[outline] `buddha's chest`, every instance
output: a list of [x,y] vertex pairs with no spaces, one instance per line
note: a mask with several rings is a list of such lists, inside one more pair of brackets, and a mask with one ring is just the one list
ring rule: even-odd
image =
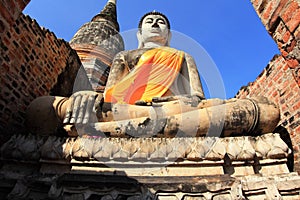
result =
[[125,57],[126,62],[127,60],[127,67],[128,65],[129,69],[131,69],[135,67],[139,61],[142,55],[148,50],[150,49],[136,49],[138,50],[134,50],[130,51]]

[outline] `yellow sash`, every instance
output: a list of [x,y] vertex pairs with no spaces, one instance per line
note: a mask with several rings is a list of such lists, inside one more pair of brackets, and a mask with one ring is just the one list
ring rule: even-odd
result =
[[107,89],[104,95],[105,102],[134,104],[138,100],[143,100],[147,102],[151,102],[153,97],[160,97],[164,95],[168,90],[176,78],[180,70],[184,54],[183,52],[169,47],[160,47],[158,48],[152,49],[144,53],[141,57],[137,65],[133,70],[118,83],[111,87]]

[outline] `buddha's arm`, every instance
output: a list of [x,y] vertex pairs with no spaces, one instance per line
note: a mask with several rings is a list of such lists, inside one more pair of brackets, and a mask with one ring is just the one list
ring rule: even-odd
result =
[[186,81],[183,81],[184,87],[185,89],[186,87],[188,92],[189,91],[191,96],[197,96],[202,99],[206,99],[205,98],[203,90],[202,85],[198,71],[194,60],[193,57],[188,54],[185,54],[185,59],[181,72]]
[[111,87],[117,83],[125,76],[129,73],[129,70],[128,65],[125,59],[125,56],[126,52],[119,52],[115,57],[112,64],[108,78],[106,86],[106,90],[107,89]]

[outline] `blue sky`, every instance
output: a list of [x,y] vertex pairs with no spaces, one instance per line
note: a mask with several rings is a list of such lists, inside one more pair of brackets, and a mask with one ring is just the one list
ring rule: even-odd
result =
[[[236,0],[211,0],[207,1],[201,0],[191,0],[187,1],[179,0],[118,0],[117,5],[118,20],[120,25],[120,32],[124,35],[126,48],[127,49],[135,48],[136,43],[131,41],[131,37],[135,38],[135,34],[138,22],[140,18],[144,13],[155,10],[163,13],[169,17],[173,34],[171,46],[182,49],[190,54],[195,58],[205,90],[205,95],[209,98],[230,98],[234,96],[241,87],[255,80],[275,54],[279,53],[277,46],[262,24],[259,18],[254,10],[250,1]],[[29,15],[34,19],[42,26],[55,33],[57,37],[69,41],[80,27],[85,23],[90,21],[103,7],[107,0],[31,0],[23,12]]]

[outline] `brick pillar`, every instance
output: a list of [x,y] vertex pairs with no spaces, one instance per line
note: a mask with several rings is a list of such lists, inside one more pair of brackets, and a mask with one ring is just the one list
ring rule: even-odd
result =
[[274,57],[255,81],[241,88],[236,97],[238,98],[251,97],[259,95],[265,96],[278,103],[281,111],[281,119],[279,126],[287,130],[291,139],[291,148],[293,149],[294,161],[294,170],[300,173],[300,94],[300,68],[299,64],[300,60],[300,28],[299,24],[300,20],[300,2],[295,0],[251,0],[254,8],[268,32],[277,44],[281,54]]

